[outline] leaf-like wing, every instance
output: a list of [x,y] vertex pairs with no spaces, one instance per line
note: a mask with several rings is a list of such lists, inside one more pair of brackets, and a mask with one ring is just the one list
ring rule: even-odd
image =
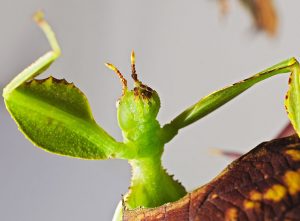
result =
[[7,108],[17,123],[20,129],[33,143],[47,151],[62,155],[86,159],[105,159],[114,156],[116,152],[123,144],[117,142],[95,123],[87,100],[84,94],[78,88],[64,80],[60,80],[50,77],[44,80],[32,80],[22,84],[5,96],[5,101]]
[[[291,58],[254,75],[251,77],[224,88],[213,93],[203,98],[180,114],[173,120],[168,124],[163,127],[163,132],[167,142],[173,138],[177,134],[178,130],[191,124],[212,112],[237,96],[254,85],[266,79],[278,74],[286,73],[291,72],[294,67],[299,66],[298,62],[295,58]],[[296,91],[299,88],[293,87]],[[299,72],[296,73],[299,74]]]
[[300,78],[299,80],[300,76],[299,77],[300,72],[300,68],[299,66],[295,66],[292,70],[292,74],[290,75],[289,82],[289,89],[286,95],[285,105],[288,115],[289,118],[295,130],[298,134],[300,137]]
[[166,204],[158,208],[150,209],[125,210],[123,220],[126,221],[138,221],[142,220],[153,221],[190,221],[194,220],[217,221],[258,220],[300,220],[300,141],[299,136],[295,135],[290,137],[264,142],[228,166],[222,173],[209,183],[188,194],[177,202]]

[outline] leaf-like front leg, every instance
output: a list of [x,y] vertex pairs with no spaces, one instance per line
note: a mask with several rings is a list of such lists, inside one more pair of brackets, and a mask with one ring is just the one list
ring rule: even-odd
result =
[[286,106],[288,113],[288,115],[295,129],[299,136],[300,132],[300,88],[299,75],[300,71],[298,62],[295,58],[291,58],[275,65],[263,71],[256,74],[251,77],[241,81],[217,91],[203,98],[180,114],[168,124],[164,125],[162,129],[163,137],[166,137],[165,142],[169,141],[178,133],[179,129],[183,128],[191,124],[217,109],[249,88],[263,80],[276,75],[291,72],[290,82],[289,83],[290,87],[287,95]]
[[28,80],[32,79],[36,76],[45,71],[51,64],[53,62],[60,56],[61,52],[59,45],[57,41],[54,33],[48,23],[44,20],[44,16],[42,12],[38,11],[34,16],[34,19],[43,31],[45,34],[51,46],[52,50],[48,52],[41,57],[25,69],[18,75],[4,88],[3,92],[3,96],[5,99],[9,97],[10,93],[20,85]]
[[45,33],[52,48],[53,49],[44,55],[23,71],[10,82],[4,89],[3,94],[6,106],[12,116],[25,136],[36,145],[47,151],[57,154],[62,155],[85,159],[105,159],[114,157],[119,158],[124,158],[133,153],[125,144],[118,142],[113,138],[103,129],[97,125],[92,115],[87,99],[83,93],[71,83],[64,80],[58,80],[52,77],[42,80],[35,80],[33,78],[47,69],[57,58],[60,54],[60,49],[54,33],[49,25],[43,18],[43,13],[37,12],[34,17],[36,21]]

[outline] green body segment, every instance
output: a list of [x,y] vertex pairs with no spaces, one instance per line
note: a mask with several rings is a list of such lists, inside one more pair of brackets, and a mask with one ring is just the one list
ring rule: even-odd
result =
[[164,144],[160,136],[160,132],[161,130],[160,125],[156,118],[160,107],[160,101],[157,94],[154,90],[153,93],[150,97],[143,98],[136,94],[132,91],[126,91],[124,95],[118,100],[117,114],[119,125],[122,131],[124,142],[126,145],[132,147],[132,149],[136,151],[130,156],[128,156],[128,159],[135,159],[139,158],[150,157],[153,155],[161,155],[163,151],[163,146]]
[[[158,94],[148,86],[144,85],[140,82],[136,82],[136,87],[131,91],[126,89],[123,95],[118,102],[117,113],[119,125],[122,131],[124,143],[133,150],[132,155],[128,155],[129,162],[132,168],[132,177],[129,191],[124,198],[125,205],[127,209],[134,209],[140,207],[156,207],[165,203],[175,201],[186,195],[186,190],[182,185],[166,172],[162,165],[161,158],[164,148],[164,143],[161,134],[161,128],[159,123],[156,118],[160,108],[160,100]],[[119,209],[117,213],[122,212]]]
[[172,178],[161,165],[161,156],[156,156],[158,157],[145,158],[137,160],[130,160],[129,162],[132,167],[132,176],[130,189],[129,194],[125,197],[125,201],[129,209],[139,208],[142,205],[147,208],[156,207],[165,203],[172,202],[177,200],[184,196],[186,192],[185,188],[177,181]]

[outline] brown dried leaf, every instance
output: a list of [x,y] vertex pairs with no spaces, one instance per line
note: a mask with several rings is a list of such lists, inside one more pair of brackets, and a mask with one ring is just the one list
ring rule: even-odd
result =
[[188,194],[177,202],[166,204],[160,207],[152,209],[139,209],[131,211],[124,211],[124,221],[137,221],[141,220],[146,221],[187,221],[193,220],[216,221],[223,220],[227,221],[248,220],[282,220],[293,221],[300,220],[300,140],[296,134],[289,137],[278,139],[263,143],[258,146],[229,165],[222,173],[209,183]]
[[[271,36],[273,36],[276,34],[278,26],[277,15],[276,10],[275,8],[272,0],[240,0],[240,1],[246,8],[250,13],[252,17],[256,27],[257,28],[266,32]],[[221,14],[224,15],[228,13],[229,9],[229,5],[228,0],[219,0]]]
[[253,18],[257,28],[266,31],[269,35],[273,35],[272,36],[276,34],[278,24],[276,11],[272,0],[240,0],[248,9],[250,12]]

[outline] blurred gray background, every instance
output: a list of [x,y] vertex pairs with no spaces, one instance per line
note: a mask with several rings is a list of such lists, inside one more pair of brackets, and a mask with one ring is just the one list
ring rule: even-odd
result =
[[[87,95],[96,120],[107,131],[117,139],[121,141],[121,134],[117,124],[115,102],[121,94],[121,86],[117,77],[102,64],[111,61],[129,78],[130,70],[130,53],[133,48],[136,52],[137,69],[142,81],[159,92],[162,104],[159,119],[163,125],[186,108],[211,92],[227,85],[245,78],[282,60],[300,54],[299,1],[275,1],[280,19],[278,36],[272,39],[263,33],[256,33],[250,17],[237,1],[231,1],[230,13],[226,17],[222,18],[216,1],[202,0],[181,1],[177,0],[130,0],[48,1],[29,0],[25,1],[7,0],[0,0],[0,78],[1,88],[23,69],[48,50],[49,46],[44,36],[30,18],[37,9],[43,9],[48,20],[54,28],[62,48],[62,56],[42,77],[46,77],[52,74],[58,78],[64,78],[74,83]],[[111,220],[116,204],[127,190],[130,178],[130,169],[127,162],[119,160],[99,161],[84,161],[52,155],[33,146],[19,131],[0,100],[0,221],[37,221],[70,220],[74,221]],[[287,84],[287,75],[276,77],[260,84],[199,122],[181,131],[177,137],[167,145],[163,158],[164,166],[190,190],[206,183],[220,172],[231,160],[224,157],[214,156],[209,153],[211,148],[246,152],[261,142],[273,138],[288,121],[285,112],[283,102]]]

